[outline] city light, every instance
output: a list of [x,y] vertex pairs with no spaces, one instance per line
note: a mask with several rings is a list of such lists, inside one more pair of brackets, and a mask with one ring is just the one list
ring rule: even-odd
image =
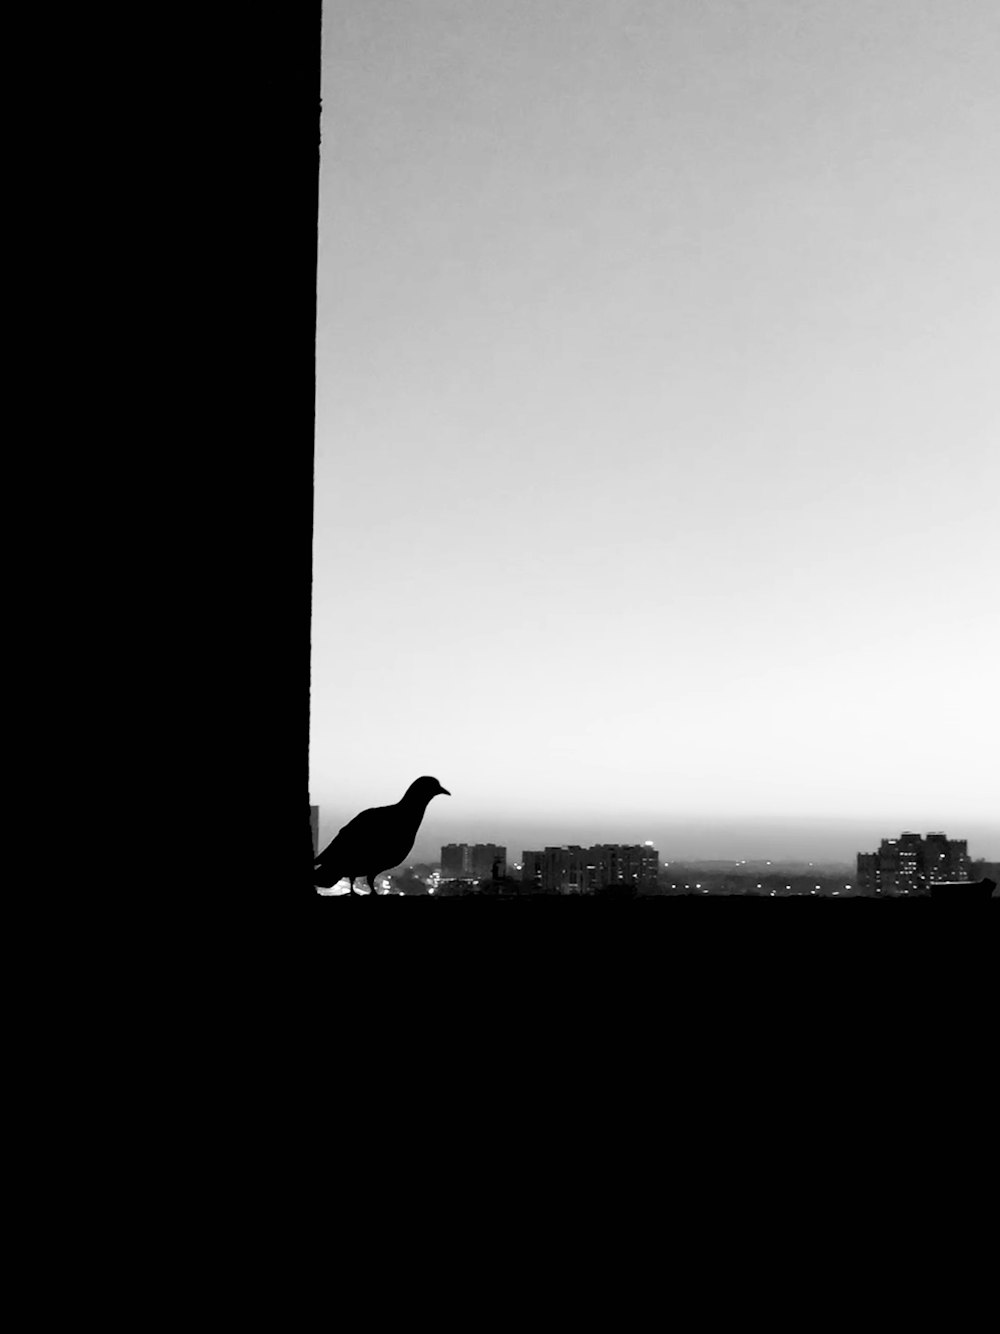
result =
[[[594,894],[631,884],[641,893],[656,893],[654,856],[658,851],[652,838],[640,844],[603,844],[589,848],[570,846],[546,849],[546,864],[543,868],[541,851],[522,854],[522,861],[507,861],[507,874],[528,881],[527,867],[531,867],[531,893]],[[960,855],[950,847],[958,847],[964,860],[955,879],[966,879],[968,859],[964,843],[944,842],[944,835],[927,835],[927,852],[909,850],[922,844],[922,836],[906,834],[902,840],[882,839],[883,849],[890,847],[896,870],[887,874],[885,864],[879,869],[877,853],[859,855],[859,894],[872,893],[883,896],[912,896],[928,892],[932,885],[948,878]],[[497,862],[499,844],[451,845],[441,851],[445,858],[464,852],[460,870],[450,875],[428,869],[420,875],[430,894],[452,879],[458,882],[448,893],[464,893],[491,884],[491,875],[500,878]],[[749,868],[751,859],[743,858],[716,862],[688,863],[714,877],[712,882],[665,882],[661,873],[671,867],[670,861],[659,857],[659,892],[685,890],[705,895],[747,893],[753,884],[760,895],[765,889],[764,881],[743,881],[741,876],[729,880],[725,867]],[[841,890],[832,889],[831,878],[806,889],[801,874],[801,863],[765,860],[765,867],[772,872],[785,868],[800,876],[797,882],[784,883],[785,895],[852,896],[855,883],[841,881]],[[396,893],[395,879],[379,877],[374,893]],[[946,860],[946,867],[931,867],[932,838],[950,851],[933,855],[936,861]],[[490,875],[482,855],[489,849],[493,868]],[[827,870],[827,863],[809,861],[807,867]],[[766,891],[773,898],[782,891],[777,886]],[[508,892],[499,880],[493,892]],[[370,892],[362,881],[360,893]]]

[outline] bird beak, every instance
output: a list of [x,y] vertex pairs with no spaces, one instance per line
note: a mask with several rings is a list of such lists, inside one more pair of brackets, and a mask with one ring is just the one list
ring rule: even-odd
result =
[[448,790],[443,788],[444,787],[439,787],[439,794],[448,795],[452,795]]

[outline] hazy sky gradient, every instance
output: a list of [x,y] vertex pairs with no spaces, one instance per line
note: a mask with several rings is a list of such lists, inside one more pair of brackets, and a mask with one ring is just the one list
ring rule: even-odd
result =
[[672,822],[823,818],[892,835],[904,827],[969,836],[972,855],[1000,856],[1000,672],[1000,5],[994,0],[338,0],[325,5],[319,285],[311,777],[324,842],[361,807],[395,801],[418,773],[435,774],[453,794],[429,807],[425,855],[452,838],[510,839],[533,823],[540,843],[582,839],[668,838]]

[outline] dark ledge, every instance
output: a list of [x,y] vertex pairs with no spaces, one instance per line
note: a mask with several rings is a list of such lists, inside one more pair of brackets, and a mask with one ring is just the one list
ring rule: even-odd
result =
[[930,892],[932,898],[945,900],[956,899],[989,899],[996,888],[996,882],[991,879],[985,878],[974,882],[945,882],[932,885]]

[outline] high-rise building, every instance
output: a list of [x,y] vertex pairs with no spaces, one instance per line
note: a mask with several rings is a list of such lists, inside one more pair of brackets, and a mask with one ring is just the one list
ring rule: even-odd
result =
[[588,849],[584,849],[578,845],[548,846],[543,850],[525,850],[522,855],[522,892],[550,894],[587,892],[589,874],[593,869]]
[[640,845],[598,845],[590,851],[596,855],[597,873],[595,890],[631,886],[637,891],[651,891],[656,889],[659,866],[658,851],[650,844]]
[[967,881],[970,877],[970,864],[967,849],[967,840],[949,840],[941,831],[926,834],[924,858],[925,864],[925,874],[928,884]]
[[453,879],[486,880],[498,879],[506,874],[506,848],[500,845],[486,844],[452,844],[441,847],[441,878],[445,880]]
[[925,837],[908,831],[893,839],[883,839],[877,852],[857,854],[857,884],[859,893],[873,895],[920,894],[929,893],[932,884],[962,882],[969,880],[969,863],[966,840],[950,840],[941,832],[928,833]]
[[522,888],[522,892],[530,894],[542,892],[542,863],[544,855],[541,850],[527,850],[522,852],[522,862],[520,875]]
[[658,872],[658,851],[650,845],[606,845],[584,848],[578,845],[548,846],[543,851],[527,850],[522,853],[522,891],[548,894],[602,894],[610,891],[639,892],[655,890]]

